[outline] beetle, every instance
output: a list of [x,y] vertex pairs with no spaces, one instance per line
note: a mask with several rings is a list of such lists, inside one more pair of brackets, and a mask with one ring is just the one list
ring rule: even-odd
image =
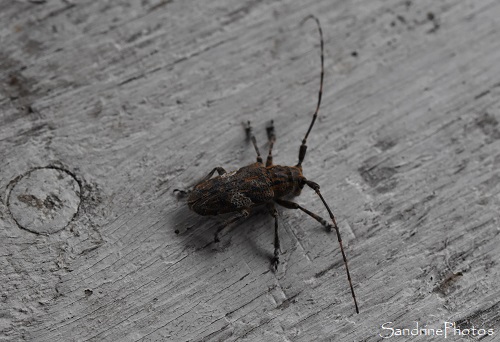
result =
[[[280,245],[278,227],[278,217],[275,204],[290,209],[299,209],[317,221],[329,231],[335,229],[343,259],[352,296],[354,301],[356,312],[359,313],[358,306],[352,283],[339,229],[332,211],[321,194],[319,185],[304,176],[302,166],[307,150],[306,142],[316,120],[320,107],[323,89],[324,69],[324,46],[322,29],[318,18],[311,14],[302,20],[301,25],[309,19],[313,19],[317,25],[320,38],[321,64],[320,85],[316,107],[312,120],[299,148],[298,163],[294,166],[283,166],[273,164],[272,150],[276,139],[273,120],[267,130],[269,148],[265,165],[263,161],[249,121],[246,125],[246,132],[252,143],[257,155],[256,162],[232,172],[227,172],[221,167],[216,167],[189,191],[174,190],[188,195],[187,203],[190,209],[200,215],[207,216],[231,213],[237,213],[227,221],[215,233],[214,241],[219,242],[219,234],[224,228],[237,221],[249,216],[253,208],[265,205],[275,221],[274,242],[274,256],[271,261],[272,269],[277,270],[279,262]],[[285,198],[298,196],[305,186],[313,189],[325,206],[331,219],[331,223],[300,205]],[[218,176],[213,177],[216,171]]]

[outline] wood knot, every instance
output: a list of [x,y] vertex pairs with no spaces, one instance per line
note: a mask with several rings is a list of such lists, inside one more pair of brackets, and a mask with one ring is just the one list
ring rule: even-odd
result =
[[21,228],[37,234],[51,234],[61,230],[69,224],[77,213],[80,205],[81,200],[80,196],[81,192],[80,184],[75,177],[70,171],[57,167],[40,167],[31,170],[11,182],[12,186],[7,198],[7,205],[12,216],[17,225]]

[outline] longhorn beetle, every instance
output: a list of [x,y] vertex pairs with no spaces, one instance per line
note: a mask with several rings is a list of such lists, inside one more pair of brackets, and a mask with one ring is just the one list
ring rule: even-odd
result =
[[[316,220],[329,231],[334,228],[336,232],[345,267],[348,280],[357,313],[359,313],[358,307],[338,226],[331,210],[321,194],[319,185],[303,176],[302,163],[305,157],[307,149],[306,141],[317,117],[321,102],[323,86],[324,70],[324,49],[323,35],[319,20],[311,14],[302,20],[301,25],[309,19],[313,19],[317,25],[320,37],[321,61],[320,85],[317,104],[312,120],[299,148],[298,163],[294,166],[273,165],[272,149],[275,142],[275,137],[273,120],[267,130],[269,145],[268,155],[265,166],[249,121],[245,131],[250,138],[257,155],[256,162],[232,172],[227,172],[221,167],[216,167],[190,191],[174,190],[188,195],[188,207],[199,215],[216,215],[228,213],[237,213],[227,221],[216,231],[214,241],[219,242],[219,233],[227,226],[241,219],[249,216],[252,209],[258,206],[266,206],[275,221],[274,256],[271,261],[273,269],[277,270],[279,262],[280,243],[278,229],[278,217],[275,204],[291,209],[299,209]],[[332,224],[319,216],[298,204],[282,197],[298,197],[305,185],[313,189],[319,197],[328,211]],[[219,176],[212,177],[216,171]]]

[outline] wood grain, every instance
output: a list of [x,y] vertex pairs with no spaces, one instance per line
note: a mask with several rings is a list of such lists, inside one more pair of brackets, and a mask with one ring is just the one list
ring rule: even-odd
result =
[[[406,0],[341,1],[321,0],[307,4],[295,1],[220,0],[214,1],[53,1],[5,1],[0,12],[0,218],[0,341],[379,341],[388,331],[380,327],[388,321],[395,328],[441,328],[445,322],[456,322],[460,328],[494,329],[494,335],[483,339],[494,341],[500,333],[499,299],[500,127],[500,22],[498,1]],[[318,223],[300,212],[280,210],[281,266],[276,274],[269,270],[273,239],[273,217],[259,210],[213,245],[213,234],[224,218],[209,219],[192,214],[172,190],[188,187],[219,165],[230,171],[255,161],[254,149],[245,138],[242,122],[251,120],[261,149],[266,150],[265,125],[273,118],[277,135],[274,158],[276,164],[293,165],[316,102],[319,79],[319,43],[314,23],[298,24],[309,13],[320,18],[325,38],[325,74],[324,97],[319,118],[309,138],[303,174],[317,183],[334,211],[342,233],[361,313],[355,314],[335,234],[327,234]],[[80,185],[79,209],[64,229],[41,235],[19,228],[9,208],[9,195],[21,177],[35,168],[66,169]],[[328,214],[313,192],[305,190],[296,201],[325,218]],[[49,214],[47,202],[33,201]],[[408,336],[393,340],[433,339]]]

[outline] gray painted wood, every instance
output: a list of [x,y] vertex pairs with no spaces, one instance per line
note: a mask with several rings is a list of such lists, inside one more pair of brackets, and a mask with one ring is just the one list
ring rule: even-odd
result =
[[[306,5],[296,1],[3,1],[0,16],[0,163],[0,286],[1,298],[0,341],[379,341],[385,321],[395,328],[440,327],[448,320],[464,328],[486,328],[500,335],[499,246],[500,86],[500,4],[496,1],[316,1]],[[309,139],[304,174],[319,183],[339,222],[361,311],[355,315],[335,235],[326,233],[315,221],[299,212],[280,210],[282,264],[276,274],[268,270],[273,238],[273,218],[261,210],[226,234],[218,246],[211,243],[214,232],[224,219],[199,217],[172,193],[174,188],[187,188],[217,165],[232,171],[255,160],[254,150],[245,139],[242,121],[252,120],[261,149],[266,150],[265,124],[273,118],[276,125],[275,163],[290,165],[296,163],[298,148],[315,105],[319,79],[319,47],[317,33],[312,21],[300,27],[301,19],[311,13],[320,17],[325,37],[325,87],[320,116]],[[43,187],[40,198],[22,197],[17,186],[35,168],[63,170],[81,200],[65,207],[51,196],[51,180],[33,182],[22,191]],[[34,233],[20,227],[13,216],[11,199],[33,207],[48,219],[59,210],[78,210],[64,228]],[[305,190],[296,201],[324,217],[328,215],[312,191]]]

